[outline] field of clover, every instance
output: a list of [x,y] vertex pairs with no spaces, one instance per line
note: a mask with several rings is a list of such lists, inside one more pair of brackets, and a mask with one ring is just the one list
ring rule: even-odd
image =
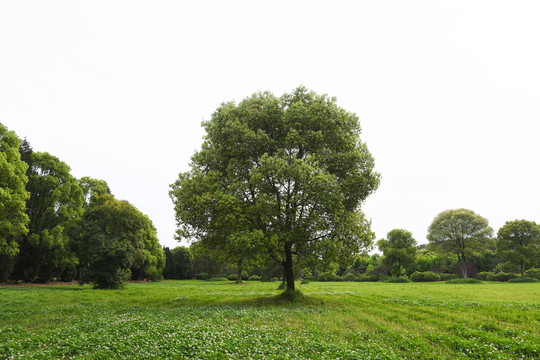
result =
[[90,285],[16,286],[0,286],[0,359],[106,359],[110,358],[141,359],[151,358],[230,359],[442,359],[468,358],[487,359],[540,358],[540,284],[483,283],[479,284],[411,283],[399,284],[377,283],[310,283],[297,286],[304,294],[303,300],[295,303],[284,302],[277,297],[279,283],[249,282],[240,285],[230,282],[209,282],[193,280],[129,284],[122,290],[93,290]]

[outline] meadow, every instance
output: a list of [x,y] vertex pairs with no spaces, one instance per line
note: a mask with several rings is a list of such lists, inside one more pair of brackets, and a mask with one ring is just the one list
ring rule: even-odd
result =
[[341,282],[313,282],[296,286],[304,293],[304,299],[296,303],[285,302],[278,299],[277,282],[249,282],[237,285],[231,282],[209,282],[193,280],[149,283],[132,283],[122,290],[94,290],[88,285],[17,286],[0,287],[0,359],[107,359],[111,358],[140,359],[150,358],[189,359],[453,359],[465,358],[486,359],[540,359],[540,283],[509,284],[485,282],[481,284],[408,283],[401,284]]

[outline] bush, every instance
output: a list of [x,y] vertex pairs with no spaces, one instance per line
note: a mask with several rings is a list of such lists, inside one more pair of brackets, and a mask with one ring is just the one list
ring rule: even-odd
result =
[[485,272],[479,272],[476,276],[477,279],[484,281],[492,281],[492,280],[494,273],[492,272],[487,272],[483,271]]
[[376,275],[360,275],[355,278],[355,281],[362,282],[377,282],[379,279],[380,278]]
[[465,278],[467,279],[461,278],[457,278],[455,279],[454,279],[446,281],[447,284],[480,284],[483,282],[479,280],[472,278]]
[[536,282],[540,282],[540,280],[536,279],[537,278],[526,277],[520,278],[522,277],[518,277],[508,280],[509,283],[525,283]]
[[441,281],[445,281],[452,280],[457,278],[457,276],[456,274],[442,273],[438,275],[440,275]]
[[305,279],[301,281],[301,284],[309,284],[309,280],[307,279]]
[[259,281],[261,280],[261,276],[255,275],[253,275],[249,277],[248,280],[251,281]]
[[196,275],[196,279],[201,280],[208,280],[209,276],[208,273],[200,273]]
[[347,274],[342,277],[342,281],[355,281],[356,276],[354,274],[350,273]]
[[540,269],[536,268],[531,268],[533,269],[529,269],[524,272],[524,275],[527,277],[538,279],[540,280]]
[[317,279],[319,281],[335,281],[337,280],[337,276],[334,274],[330,272],[324,272],[319,275]]
[[412,281],[408,279],[403,277],[395,278],[396,277],[391,277],[384,281],[384,282],[389,283],[409,283]]
[[511,279],[518,277],[518,275],[513,273],[509,273],[499,272],[501,273],[493,274],[493,275],[489,281],[493,281],[506,282],[510,280]]
[[210,281],[228,281],[227,277],[213,277],[208,280]]
[[417,271],[412,274],[410,278],[413,282],[430,282],[441,281],[441,279],[440,275],[430,271],[423,272],[419,272]]
[[237,279],[237,274],[229,274],[227,277],[228,280],[231,281],[236,281]]

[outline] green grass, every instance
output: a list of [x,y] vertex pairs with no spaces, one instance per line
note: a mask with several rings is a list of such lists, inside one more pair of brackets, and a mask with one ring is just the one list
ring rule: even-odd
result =
[[166,281],[158,283],[134,283],[121,290],[94,290],[89,286],[34,286],[0,287],[0,359],[46,359],[65,358],[88,359],[131,358],[246,359],[457,359],[461,358],[492,359],[540,358],[540,283],[496,283],[468,284],[422,283],[352,283],[313,282],[296,286],[304,296],[293,303],[282,299],[276,283],[250,282],[241,284],[225,281]]

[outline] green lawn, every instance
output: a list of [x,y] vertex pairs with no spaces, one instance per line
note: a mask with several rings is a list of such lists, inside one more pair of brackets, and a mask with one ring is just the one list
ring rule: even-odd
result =
[[239,285],[229,282],[165,281],[158,283],[134,283],[121,290],[94,290],[89,286],[32,286],[0,287],[0,359],[111,358],[184,358],[221,359],[236,358],[297,359],[367,359],[478,358],[485,359],[540,358],[540,283],[485,283],[476,285],[451,285],[443,283],[313,283],[297,286],[306,297],[298,304],[283,303],[276,299],[278,283],[251,282]]

